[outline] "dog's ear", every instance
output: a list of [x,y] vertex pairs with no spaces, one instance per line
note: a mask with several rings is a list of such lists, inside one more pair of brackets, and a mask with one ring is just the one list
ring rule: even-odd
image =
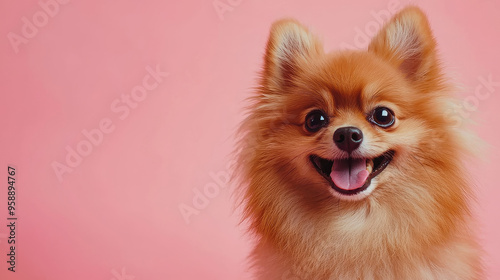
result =
[[429,86],[439,84],[440,76],[439,62],[436,57],[436,43],[434,39],[426,16],[419,8],[410,6],[404,9],[394,16],[379,32],[373,39],[369,45],[368,50],[380,56],[402,71],[405,76],[412,81],[418,84]]
[[299,65],[313,56],[323,52],[321,45],[315,36],[311,33],[302,25],[296,21],[291,19],[285,19],[275,22],[272,26],[270,36],[267,45],[263,74],[265,86],[270,90],[279,90],[288,85],[293,84],[293,79],[300,69]]

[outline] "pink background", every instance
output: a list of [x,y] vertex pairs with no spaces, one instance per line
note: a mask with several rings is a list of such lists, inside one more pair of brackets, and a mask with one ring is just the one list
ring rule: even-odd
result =
[[[238,215],[233,213],[230,187],[217,187],[211,173],[221,176],[228,173],[227,164],[233,144],[232,136],[242,115],[244,100],[250,93],[260,66],[270,24],[283,16],[295,17],[310,27],[323,38],[327,51],[347,44],[356,46],[357,31],[379,25],[374,14],[388,9],[389,1],[309,1],[219,0],[230,8],[219,17],[211,1],[73,1],[58,6],[52,16],[44,18],[43,9],[36,0],[3,1],[0,5],[0,78],[1,114],[0,163],[0,247],[0,279],[133,279],[246,279],[250,279],[245,267],[245,257],[250,249],[249,240],[237,225]],[[474,90],[481,85],[480,76],[500,82],[499,51],[500,3],[493,1],[412,1],[428,13],[447,72],[462,85],[461,100],[478,101],[462,121],[476,120],[474,128],[488,146],[483,160],[471,164],[479,202],[476,208],[489,279],[500,279],[500,210],[498,180],[500,149],[498,140],[500,128],[500,86],[496,85],[487,97],[474,100]],[[7,271],[7,165],[17,167],[17,260],[15,273]],[[65,163],[66,147],[74,149],[86,141],[82,131],[98,130],[100,121],[108,117],[114,128],[73,168],[59,180],[52,166],[54,162]],[[169,74],[125,117],[111,108],[114,101],[120,103],[121,94],[129,96],[148,74],[146,66],[157,67]],[[188,225],[179,210],[181,204],[193,206],[195,192],[214,191],[198,213],[190,216]],[[34,14],[39,27],[20,45],[13,45],[8,37],[14,33],[23,37],[24,16],[32,23]],[[392,2],[401,7],[408,3],[401,0]]]

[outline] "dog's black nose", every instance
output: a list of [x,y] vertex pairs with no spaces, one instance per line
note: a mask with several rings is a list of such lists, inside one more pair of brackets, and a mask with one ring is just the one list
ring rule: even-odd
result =
[[350,153],[359,147],[363,139],[363,135],[361,130],[355,127],[343,127],[339,128],[334,132],[333,139],[335,143],[338,148],[347,152]]

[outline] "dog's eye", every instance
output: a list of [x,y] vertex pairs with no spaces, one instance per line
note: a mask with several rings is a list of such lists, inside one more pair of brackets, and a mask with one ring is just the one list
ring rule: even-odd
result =
[[315,110],[308,113],[305,120],[305,128],[310,132],[316,132],[327,125],[329,121],[328,117],[323,111],[319,110]]
[[369,121],[383,128],[385,128],[389,127],[393,125],[395,121],[395,116],[393,112],[389,108],[383,107],[378,107],[374,109],[369,117]]

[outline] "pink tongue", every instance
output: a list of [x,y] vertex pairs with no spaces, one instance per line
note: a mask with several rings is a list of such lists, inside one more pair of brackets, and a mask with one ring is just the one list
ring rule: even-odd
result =
[[331,173],[330,175],[332,180],[335,184],[338,187],[345,190],[351,190],[359,188],[364,184],[366,180],[370,173],[366,170],[366,159],[357,159],[351,158],[349,159],[340,159],[334,160]]

